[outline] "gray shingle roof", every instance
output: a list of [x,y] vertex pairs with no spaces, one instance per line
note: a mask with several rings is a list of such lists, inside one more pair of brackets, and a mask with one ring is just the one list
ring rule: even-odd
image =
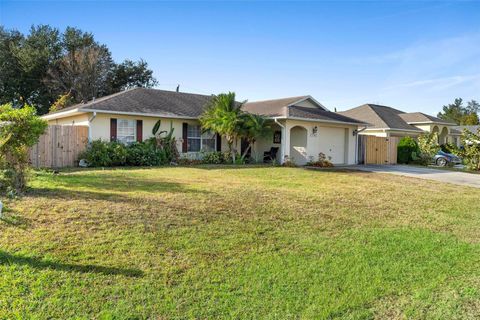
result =
[[[340,114],[323,109],[323,106],[317,106],[319,108],[298,106],[294,105],[296,102],[307,99],[312,100],[310,96],[296,96],[298,97],[293,97],[271,100],[258,101],[254,102],[249,102],[244,105],[243,110],[252,113],[272,117],[297,118],[324,121],[330,121],[352,123],[364,124],[364,122],[344,116]],[[317,104],[314,100],[312,103]]]
[[365,104],[363,105],[346,111],[338,112],[341,114],[370,124],[369,129],[376,129],[380,128],[385,129],[396,129],[414,131],[422,132],[422,130],[409,124],[399,116],[404,112],[390,107],[373,104]]
[[[77,109],[86,112],[94,110],[99,112],[140,114],[169,116],[191,118],[198,118],[203,112],[208,103],[212,99],[212,95],[203,95],[179,92],[141,88],[137,88],[117,93],[91,101],[85,104],[80,104],[72,106],[51,114]],[[268,116],[283,117],[290,117],[306,119],[313,119],[321,121],[329,121],[364,124],[362,122],[330,111],[326,110],[309,96],[300,96],[280,99],[251,102],[247,103],[243,106],[243,110],[247,112]],[[311,107],[304,107],[291,105],[297,102],[306,99],[310,99],[319,108]]]
[[451,131],[455,130],[461,133],[462,133],[464,129],[465,129],[471,132],[476,133],[480,130],[480,125],[461,125],[459,126],[455,126],[451,127]]
[[287,106],[300,100],[308,98],[308,96],[298,96],[296,97],[291,97],[279,99],[258,101],[252,102],[248,102],[243,106],[243,110],[252,113],[259,114],[267,116],[287,116]]
[[91,101],[85,104],[79,104],[57,111],[60,112],[78,108],[79,111],[86,110],[94,110],[110,112],[124,112],[142,114],[158,114],[175,116],[180,117],[195,118],[201,115],[205,107],[212,97],[211,95],[203,95],[179,92],[142,88],[127,90]]
[[442,119],[429,115],[425,114],[421,112],[405,113],[401,112],[400,117],[408,123],[428,123],[432,122],[437,123],[451,124],[455,124],[454,122],[447,120]]
[[348,117],[341,114],[329,111],[324,110],[319,108],[313,108],[297,106],[288,106],[289,117],[297,118],[314,119],[322,120],[327,121],[332,121],[353,123],[364,124],[364,122],[354,119]]

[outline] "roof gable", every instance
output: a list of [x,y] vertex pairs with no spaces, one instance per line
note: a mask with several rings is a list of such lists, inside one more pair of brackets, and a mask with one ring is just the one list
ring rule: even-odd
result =
[[386,106],[379,105],[373,104],[366,104],[346,111],[340,112],[343,115],[359,120],[366,122],[370,124],[369,129],[395,129],[413,131],[417,131],[421,132],[422,130],[411,125],[401,118],[402,111]]
[[431,116],[421,112],[414,112],[412,113],[404,113],[400,114],[400,117],[406,121],[408,123],[435,123],[448,124],[455,125],[455,123],[450,121]]

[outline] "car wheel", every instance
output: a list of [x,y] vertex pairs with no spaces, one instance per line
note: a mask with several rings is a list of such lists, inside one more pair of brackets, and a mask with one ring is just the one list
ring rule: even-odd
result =
[[447,166],[448,162],[445,158],[438,158],[436,162],[437,165],[441,167],[443,167]]

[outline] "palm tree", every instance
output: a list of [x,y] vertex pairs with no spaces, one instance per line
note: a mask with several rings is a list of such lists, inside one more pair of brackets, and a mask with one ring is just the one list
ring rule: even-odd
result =
[[227,142],[230,154],[232,155],[233,162],[235,162],[236,154],[236,144],[242,124],[242,118],[243,112],[241,109],[245,102],[246,101],[239,103],[235,101],[235,92],[231,92],[227,93],[223,93],[213,97],[200,119],[201,124],[204,130],[210,130],[224,136]]
[[241,132],[241,137],[248,141],[248,146],[242,155],[242,159],[244,159],[248,153],[249,150],[253,148],[254,145],[258,138],[269,136],[272,132],[271,122],[263,116],[249,113],[244,113],[242,117],[243,118]]

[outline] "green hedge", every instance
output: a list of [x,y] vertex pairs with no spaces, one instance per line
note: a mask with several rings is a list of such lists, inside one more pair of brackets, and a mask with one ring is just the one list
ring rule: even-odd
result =
[[411,137],[403,137],[399,142],[397,146],[397,162],[401,164],[407,164],[413,162],[413,160],[414,154],[418,154],[419,152],[419,148],[417,143],[416,140]]
[[143,142],[137,142],[127,145],[116,142],[107,142],[100,140],[96,140],[90,143],[85,152],[79,157],[86,160],[89,166],[93,167],[130,166],[156,166],[168,164],[172,161],[171,156],[171,152],[157,148],[156,143],[154,139],[150,139]]

